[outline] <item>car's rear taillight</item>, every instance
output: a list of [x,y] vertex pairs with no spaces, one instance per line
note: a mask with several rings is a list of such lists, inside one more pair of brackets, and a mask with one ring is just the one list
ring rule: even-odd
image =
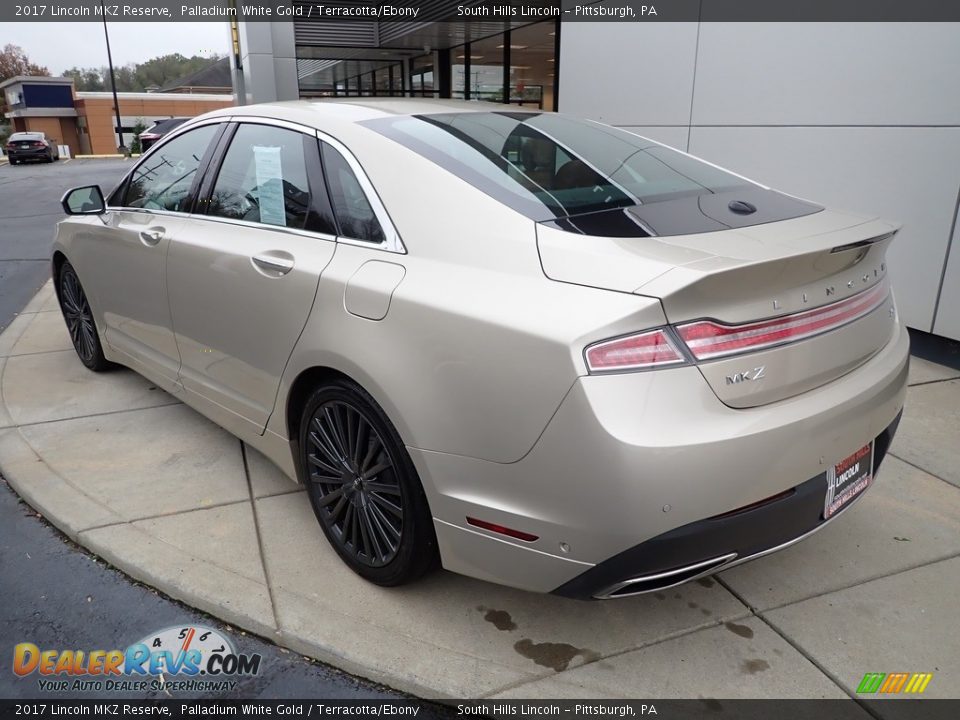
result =
[[31,142],[31,146],[40,148],[45,147],[44,143],[39,141]]
[[693,355],[698,360],[707,360],[745,352],[750,352],[811,337],[837,328],[870,313],[886,301],[889,291],[883,282],[873,287],[849,298],[819,308],[765,321],[736,325],[729,325],[711,321],[702,321],[679,325],[677,331]]
[[666,331],[659,329],[605,341],[589,346],[585,353],[588,367],[591,372],[620,371],[646,369],[686,363],[684,357]]

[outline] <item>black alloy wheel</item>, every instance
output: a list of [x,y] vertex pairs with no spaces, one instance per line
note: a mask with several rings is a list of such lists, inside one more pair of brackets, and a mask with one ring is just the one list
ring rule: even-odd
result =
[[338,380],[315,391],[305,406],[300,429],[300,455],[301,469],[315,513],[327,538],[340,557],[358,574],[376,584],[391,586],[408,582],[420,576],[433,565],[436,557],[436,541],[427,502],[415,470],[394,428],[376,402],[356,384],[346,380]]
[[110,368],[112,364],[105,359],[91,308],[75,270],[69,262],[65,262],[60,269],[58,280],[58,295],[60,305],[72,343],[80,360],[87,368],[98,372]]

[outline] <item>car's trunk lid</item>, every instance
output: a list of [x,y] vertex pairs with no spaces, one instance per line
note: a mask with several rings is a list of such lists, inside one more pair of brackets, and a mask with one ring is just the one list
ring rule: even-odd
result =
[[897,228],[888,223],[832,211],[823,211],[793,219],[719,231],[678,236],[635,238],[584,236],[541,223],[538,227],[538,245],[543,271],[550,279],[659,298],[671,326],[706,319],[724,325],[739,325],[801,313],[852,297],[882,283],[877,293],[884,302],[839,328],[804,339],[698,363],[704,376],[722,402],[741,409],[784,399],[832,381],[864,362],[888,341],[893,328],[892,303],[887,288],[885,252]]

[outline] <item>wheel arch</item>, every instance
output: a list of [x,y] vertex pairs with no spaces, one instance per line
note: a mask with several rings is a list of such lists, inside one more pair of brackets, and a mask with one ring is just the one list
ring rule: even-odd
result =
[[[386,397],[382,387],[359,368],[346,369],[341,365],[330,362],[331,358],[322,358],[328,362],[313,362],[297,372],[283,396],[284,405],[282,419],[286,436],[297,465],[299,454],[299,438],[301,415],[308,399],[315,388],[324,383],[339,379],[354,383],[370,396],[379,406],[396,430],[404,446],[409,445],[409,430],[399,409]],[[299,465],[296,469],[299,481],[304,481]]]
[[[313,390],[321,384],[336,379],[343,379],[357,382],[354,378],[334,368],[326,366],[314,366],[305,369],[298,374],[291,384],[286,396],[286,403],[284,419],[286,426],[287,436],[292,448],[296,450],[299,444],[299,435],[301,416],[307,401]],[[293,456],[298,457],[296,451]]]
[[52,265],[52,276],[54,288],[58,301],[60,300],[59,278],[60,272],[64,263],[67,262],[67,257],[61,250],[57,249],[53,253],[51,261]]

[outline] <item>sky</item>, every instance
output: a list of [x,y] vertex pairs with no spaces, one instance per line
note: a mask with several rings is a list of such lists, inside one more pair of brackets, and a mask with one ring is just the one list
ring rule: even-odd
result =
[[[142,62],[158,56],[178,52],[186,56],[198,55],[227,54],[230,48],[228,23],[222,22],[108,22],[111,49],[115,66]],[[0,47],[10,43],[21,46],[31,61],[48,68],[54,76],[71,67],[99,67],[108,64],[102,23],[82,22],[52,22],[32,23],[18,22],[14,23],[0,23]]]

